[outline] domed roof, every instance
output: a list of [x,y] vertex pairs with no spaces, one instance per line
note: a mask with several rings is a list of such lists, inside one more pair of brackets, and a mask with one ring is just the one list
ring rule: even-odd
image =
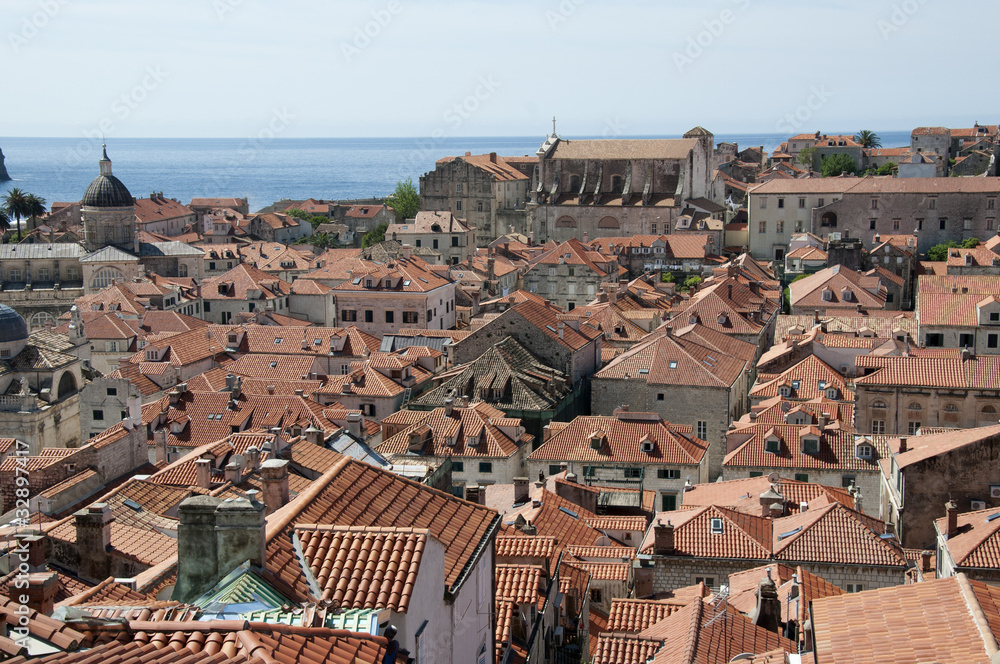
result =
[[117,208],[134,206],[134,199],[125,185],[116,176],[102,174],[92,181],[86,191],[82,200],[82,206],[101,208]]
[[15,310],[8,306],[0,304],[0,343],[6,343],[28,339],[28,329],[24,320]]

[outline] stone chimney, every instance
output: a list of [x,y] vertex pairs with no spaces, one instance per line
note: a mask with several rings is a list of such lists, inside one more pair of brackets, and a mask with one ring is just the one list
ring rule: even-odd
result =
[[26,604],[30,608],[44,615],[48,615],[52,613],[59,588],[58,575],[54,572],[29,574],[27,580],[28,586],[26,590],[27,600]]
[[322,446],[324,445],[324,432],[313,424],[311,424],[305,431],[306,440],[313,445]]
[[[46,571],[47,549],[47,545],[48,541],[46,536],[39,534],[34,534],[26,537],[19,538],[20,546],[27,550],[27,561],[29,572],[41,572]],[[23,559],[19,562],[24,562]]]
[[246,451],[246,457],[249,469],[253,472],[259,471],[261,453],[260,449],[255,446],[250,446]]
[[673,555],[675,549],[674,544],[674,527],[668,519],[665,525],[658,521],[654,528],[654,555]]
[[105,503],[94,503],[87,508],[74,513],[77,541],[77,548],[80,560],[77,574],[83,579],[97,583],[107,579],[110,574],[110,560],[107,549],[111,546],[111,526],[113,515],[110,506]]
[[195,461],[196,477],[196,485],[203,489],[210,489],[212,480],[212,462],[207,459],[198,459]]
[[446,417],[450,417],[452,415],[454,403],[454,397],[447,397],[444,402],[445,414]]
[[260,471],[263,488],[263,498],[267,515],[284,506],[290,500],[288,460],[270,459],[261,464]]
[[348,433],[355,438],[363,441],[366,437],[363,434],[363,416],[359,413],[350,413],[346,416]]
[[781,620],[781,606],[775,582],[771,579],[771,569],[766,568],[766,576],[759,584],[757,590],[757,605],[748,616],[755,625],[776,633],[780,634]]
[[526,477],[513,477],[514,495],[514,504],[523,504],[529,502],[529,479]]
[[946,505],[947,526],[946,537],[949,540],[957,534],[958,524],[957,526],[958,508],[957,504],[954,500],[950,500]]
[[779,505],[778,516],[783,514],[784,497],[776,491],[773,485],[768,488],[768,490],[759,495],[759,501],[761,508],[761,516],[765,517],[775,517],[773,507],[775,504]]
[[164,463],[168,461],[167,447],[168,433],[167,429],[158,429],[153,432],[154,446],[154,459],[156,463]]
[[926,573],[933,571],[931,564],[931,560],[933,553],[932,551],[925,551],[920,551],[921,572]]
[[241,483],[242,479],[242,469],[238,463],[234,462],[230,462],[224,467],[225,480],[230,483],[236,485]]
[[178,564],[177,581],[172,598],[186,603],[199,596],[226,575],[248,560],[251,565],[262,566],[265,559],[265,507],[262,503],[245,498],[223,500],[216,497],[198,495],[186,499],[179,505],[179,523],[177,535]]
[[907,451],[908,447],[907,446],[907,436],[902,436],[899,440],[899,453],[903,453]]

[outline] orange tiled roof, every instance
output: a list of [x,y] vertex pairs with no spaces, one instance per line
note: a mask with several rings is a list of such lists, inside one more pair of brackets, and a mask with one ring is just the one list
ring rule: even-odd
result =
[[738,511],[753,514],[761,514],[760,495],[772,489],[785,498],[786,507],[793,513],[798,512],[802,502],[808,503],[811,508],[830,502],[840,502],[850,507],[854,508],[854,501],[847,489],[777,477],[773,479],[766,476],[754,477],[709,483],[697,484],[683,494],[683,506],[696,506],[717,505],[729,507]]
[[617,632],[637,633],[643,631],[679,610],[689,602],[680,601],[614,598],[611,604],[606,631]]
[[[786,387],[789,393],[786,398],[801,400],[811,400],[826,395],[826,390],[836,389],[839,400],[851,402],[855,399],[854,392],[847,389],[846,381],[840,373],[814,355],[809,355],[805,359],[776,376],[759,376],[757,384],[750,391],[751,398],[768,398],[781,395],[781,388]],[[868,356],[861,355],[858,360]]]
[[[829,428],[819,432],[818,427],[789,424],[745,424],[727,433],[727,438],[741,443],[724,457],[723,465],[730,467],[760,467],[769,468],[847,470],[875,471],[879,460],[889,457],[889,449],[878,440],[865,439],[859,442],[853,432]],[[804,451],[803,439],[807,436],[819,439],[819,453]],[[874,447],[871,458],[859,458],[855,447],[860,442]],[[776,438],[778,442],[777,452],[768,451],[768,441]]]
[[531,536],[497,536],[495,543],[495,557],[500,558],[551,558],[555,549],[556,541],[554,537]]

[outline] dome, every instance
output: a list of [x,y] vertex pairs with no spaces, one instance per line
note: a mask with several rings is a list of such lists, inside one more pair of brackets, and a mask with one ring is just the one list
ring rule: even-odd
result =
[[28,338],[28,329],[24,319],[13,309],[8,306],[0,304],[0,344],[25,340]]
[[82,206],[100,208],[121,208],[134,206],[134,199],[125,185],[116,177],[110,174],[102,174],[97,177],[88,187],[82,200]]

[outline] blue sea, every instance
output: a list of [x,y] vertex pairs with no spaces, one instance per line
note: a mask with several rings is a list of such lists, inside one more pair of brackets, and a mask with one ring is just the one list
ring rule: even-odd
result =
[[[186,203],[196,197],[247,197],[252,212],[281,199],[354,199],[382,197],[391,192],[397,182],[411,176],[415,184],[441,157],[494,152],[506,156],[534,155],[545,137],[532,137],[427,138],[211,139],[121,138],[110,139],[108,149],[115,173],[136,197],[144,197],[155,191]],[[99,138],[36,138],[0,138],[0,144],[12,182],[0,183],[0,196],[14,186],[51,201],[79,201],[89,183],[97,175],[101,149]],[[788,137],[775,134],[741,135],[716,135],[716,141],[736,142],[742,148],[761,145],[770,152]],[[909,130],[878,132],[884,147],[909,145]]]

